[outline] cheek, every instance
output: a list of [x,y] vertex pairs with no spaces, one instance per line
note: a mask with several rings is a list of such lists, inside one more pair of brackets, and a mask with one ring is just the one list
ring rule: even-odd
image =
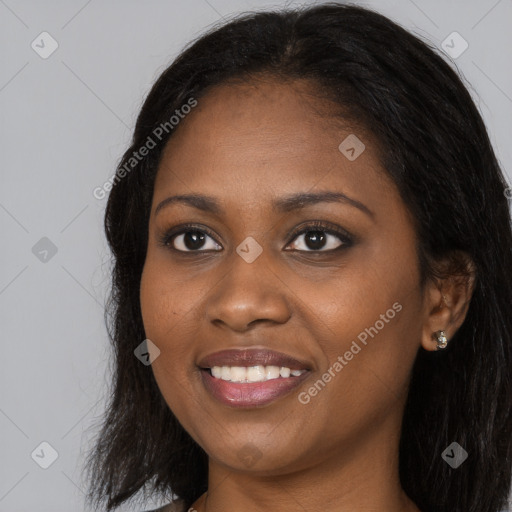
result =
[[186,293],[190,288],[176,282],[176,272],[170,272],[166,266],[156,260],[150,258],[149,253],[142,273],[140,287],[140,300],[143,323],[146,337],[156,344],[160,350],[160,354],[151,365],[156,379],[161,384],[166,384],[161,388],[173,394],[177,384],[182,381],[192,367],[190,360],[189,347],[188,341],[194,336],[193,330],[197,325],[193,318],[198,294]]
[[141,277],[140,290],[140,300],[142,316],[146,335],[149,339],[153,338],[164,345],[174,338],[173,334],[182,326],[193,313],[201,296],[201,291],[180,279],[180,272],[172,268],[161,258],[151,255],[153,251],[149,250]]
[[398,394],[407,384],[411,367],[420,344],[421,330],[422,295],[420,289],[414,249],[411,244],[410,250],[402,245],[401,250],[392,248],[385,251],[379,247],[378,255],[366,250],[345,269],[340,269],[338,275],[319,285],[307,284],[302,291],[302,297],[307,298],[308,324],[311,331],[315,332],[326,366],[323,371],[333,366],[335,362],[339,363],[332,371],[336,376],[334,380],[349,393],[336,391],[336,396],[361,396],[362,392],[370,401],[384,394]]
[[317,418],[327,439],[336,439],[340,432],[353,433],[380,423],[396,408],[400,407],[404,400],[415,355],[418,349],[421,330],[418,325],[420,299],[414,292],[416,283],[412,280],[396,280],[375,270],[371,273],[352,274],[322,287],[322,293],[310,291],[307,296],[310,308],[309,329],[317,334],[316,338],[322,354],[323,367],[319,369],[317,378],[304,391],[301,404],[308,400],[309,414]]

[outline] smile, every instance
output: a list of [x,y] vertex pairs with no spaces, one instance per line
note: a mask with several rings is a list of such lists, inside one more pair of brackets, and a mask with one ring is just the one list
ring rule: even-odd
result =
[[288,395],[304,381],[312,373],[307,370],[292,370],[286,367],[269,366],[241,367],[229,367],[225,366],[201,369],[202,382],[207,393],[217,401],[230,407],[241,408],[256,408],[265,406]]
[[215,366],[210,369],[210,373],[214,378],[222,380],[241,383],[256,382],[262,382],[282,378],[287,378],[291,376],[297,377],[303,374],[307,370],[292,370],[288,367],[270,366],[257,365],[249,367],[237,366]]
[[228,349],[208,355],[199,361],[197,365],[201,371],[202,383],[208,395],[218,402],[231,407],[255,408],[264,406],[284,397],[301,384],[311,373],[312,366],[310,362],[285,354],[260,347],[246,348],[239,349]]

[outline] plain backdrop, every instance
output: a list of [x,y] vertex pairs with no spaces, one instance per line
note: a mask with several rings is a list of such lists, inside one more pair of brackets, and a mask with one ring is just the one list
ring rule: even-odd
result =
[[[0,127],[1,153],[0,224],[1,229],[0,300],[2,339],[0,365],[0,512],[37,511],[65,512],[85,510],[81,464],[104,406],[109,378],[110,349],[103,318],[103,308],[109,284],[110,258],[105,242],[102,224],[106,199],[95,199],[92,191],[110,177],[129,142],[139,108],[151,85],[185,44],[216,23],[239,12],[286,5],[256,0],[186,0],[164,1],[78,0],[58,1],[0,0]],[[512,67],[510,63],[512,7],[511,0],[383,0],[358,3],[375,8],[441,49],[445,40],[455,31],[460,34],[452,45],[459,51],[468,46],[462,54],[451,60],[462,74],[487,124],[499,160],[509,176],[512,162]],[[161,504],[149,501],[146,508]]]

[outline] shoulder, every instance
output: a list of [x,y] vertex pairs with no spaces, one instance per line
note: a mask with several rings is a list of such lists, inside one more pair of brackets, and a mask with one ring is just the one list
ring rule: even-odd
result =
[[185,509],[184,502],[181,500],[177,500],[168,504],[157,509],[152,510],[146,512],[186,512]]

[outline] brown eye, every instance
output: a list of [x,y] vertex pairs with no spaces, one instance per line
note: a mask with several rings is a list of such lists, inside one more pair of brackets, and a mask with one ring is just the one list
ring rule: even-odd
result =
[[343,242],[337,242],[332,240],[335,236],[327,233],[323,231],[314,231],[310,230],[298,236],[303,237],[304,241],[299,247],[295,247],[296,250],[303,250],[318,251],[323,249],[328,250],[332,250],[337,248],[343,244]]
[[212,235],[204,228],[199,229],[193,226],[189,227],[185,226],[186,227],[181,226],[181,229],[174,229],[164,235],[160,241],[161,245],[165,246],[180,252],[198,252],[223,249],[214,239]]
[[339,248],[352,245],[353,241],[347,234],[334,228],[329,224],[317,222],[310,225],[303,227],[299,232],[295,234],[293,240],[299,240],[301,236],[303,240],[297,247],[297,242],[295,242],[293,249],[298,251],[311,252],[317,251],[320,252],[327,252],[335,250]]

